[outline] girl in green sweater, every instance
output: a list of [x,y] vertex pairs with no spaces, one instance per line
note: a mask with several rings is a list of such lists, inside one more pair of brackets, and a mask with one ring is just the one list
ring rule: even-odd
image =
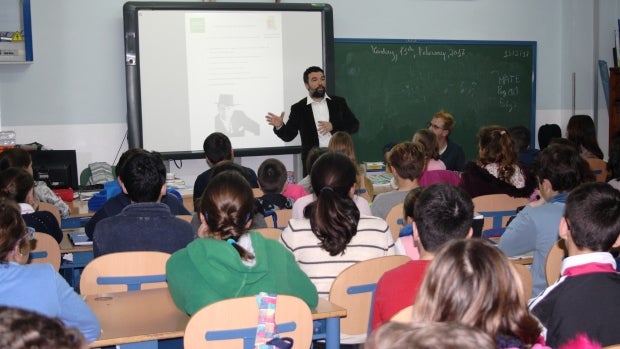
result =
[[212,178],[202,196],[198,210],[202,224],[198,231],[198,238],[186,247],[174,253],[167,263],[166,271],[169,288],[173,298],[178,307],[191,315],[205,306],[224,299],[255,295],[262,291],[299,297],[306,302],[312,310],[316,307],[318,300],[316,288],[303,271],[298,266],[292,254],[276,240],[267,239],[258,233],[249,231],[254,208],[254,199],[252,190],[243,176],[235,171],[225,171]]

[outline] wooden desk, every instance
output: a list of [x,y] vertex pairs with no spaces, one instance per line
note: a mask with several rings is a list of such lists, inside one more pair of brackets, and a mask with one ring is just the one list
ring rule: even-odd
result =
[[100,320],[102,331],[101,337],[89,346],[96,347],[143,342],[152,343],[153,348],[157,348],[157,340],[183,337],[185,328],[190,317],[176,307],[167,288],[128,292],[86,296],[86,302]]
[[533,262],[533,257],[529,256],[520,256],[516,257],[509,257],[509,259],[513,262],[517,264],[527,265],[531,265]]
[[71,241],[68,235],[71,231],[75,230],[73,229],[66,229],[68,230],[63,230],[63,238],[61,242],[59,244],[61,252],[62,253],[86,252],[92,252],[93,248],[92,245],[75,246]]
[[91,217],[96,212],[92,211],[89,211],[88,206],[88,201],[84,200],[80,200],[79,198],[67,203],[69,207],[70,207],[71,211],[70,217]]
[[[88,295],[85,300],[99,319],[101,324],[102,332],[101,337],[90,345],[91,347],[112,346],[116,345],[122,349],[127,348],[122,344],[141,343],[140,348],[157,348],[157,341],[163,339],[182,338],[189,316],[176,307],[167,288],[115,293],[99,295]],[[340,317],[344,317],[347,313],[345,309],[320,298],[317,308],[311,312],[315,322],[315,332],[314,339],[326,339],[326,349],[340,348]],[[321,332],[319,328],[323,328],[326,332]]]
[[325,349],[340,349],[340,317],[347,317],[347,310],[337,305],[331,303],[323,298],[319,297],[319,302],[316,309],[312,310],[312,315],[314,322],[314,331],[313,340],[321,339],[325,339]]
[[[370,172],[367,176],[373,183],[373,192],[374,196],[375,196],[381,193],[389,192],[394,190],[391,185],[390,182],[385,183],[385,180],[389,180],[393,177],[392,174],[388,173],[384,173],[380,175],[374,175]],[[382,182],[377,184],[377,180],[372,177],[377,176],[382,179],[378,182]]]
[[94,257],[92,245],[82,246],[74,246],[67,235],[72,229],[67,230],[63,230],[63,239],[60,243],[61,261],[60,273],[75,290],[79,292],[79,281],[81,273],[84,268]]

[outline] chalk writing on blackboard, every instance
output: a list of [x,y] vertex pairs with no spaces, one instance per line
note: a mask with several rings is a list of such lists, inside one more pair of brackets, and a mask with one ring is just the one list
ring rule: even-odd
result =
[[419,57],[437,57],[444,61],[457,58],[462,58],[467,54],[467,50],[463,48],[454,49],[450,48],[446,49],[438,49],[428,46],[419,46],[415,47],[410,45],[402,45],[396,50],[376,45],[370,45],[370,50],[372,54],[386,56],[393,62],[398,62],[400,57],[406,57],[409,59],[415,59]]
[[536,43],[532,42],[512,42],[354,39],[337,39],[335,47],[335,93],[344,96],[360,121],[360,130],[353,135],[357,158],[375,162],[383,157],[381,151],[386,143],[410,140],[416,130],[427,126],[432,115],[443,108],[455,116],[457,126],[449,137],[463,146],[468,158],[473,159],[477,156],[477,143],[476,134],[481,126],[496,124],[505,126],[524,125],[534,127]]

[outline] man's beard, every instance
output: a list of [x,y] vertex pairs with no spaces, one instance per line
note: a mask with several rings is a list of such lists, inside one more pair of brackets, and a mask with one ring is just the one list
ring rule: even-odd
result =
[[320,87],[315,90],[311,92],[311,97],[316,98],[323,98],[325,95],[325,89],[324,87]]

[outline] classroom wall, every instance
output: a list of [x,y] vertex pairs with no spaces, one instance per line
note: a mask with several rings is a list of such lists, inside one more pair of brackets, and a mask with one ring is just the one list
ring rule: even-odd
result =
[[[606,152],[608,117],[595,63],[599,58],[611,62],[611,47],[619,13],[619,0],[547,0],[393,0],[384,2],[332,0],[336,38],[395,38],[481,40],[529,40],[538,42],[536,112],[536,124],[559,123],[564,127],[573,110],[573,71],[575,75],[575,112],[598,116],[601,145]],[[34,60],[32,64],[0,65],[0,117],[2,130],[16,130],[19,143],[39,142],[53,149],[77,149],[79,169],[94,161],[115,162],[118,153],[126,149],[124,62],[121,0],[65,0],[59,1],[31,0]],[[171,170],[190,183],[206,166],[203,160],[184,160],[180,170],[171,165]],[[263,157],[241,159],[242,165],[257,168]],[[293,161],[292,155],[279,156],[291,169]]]

